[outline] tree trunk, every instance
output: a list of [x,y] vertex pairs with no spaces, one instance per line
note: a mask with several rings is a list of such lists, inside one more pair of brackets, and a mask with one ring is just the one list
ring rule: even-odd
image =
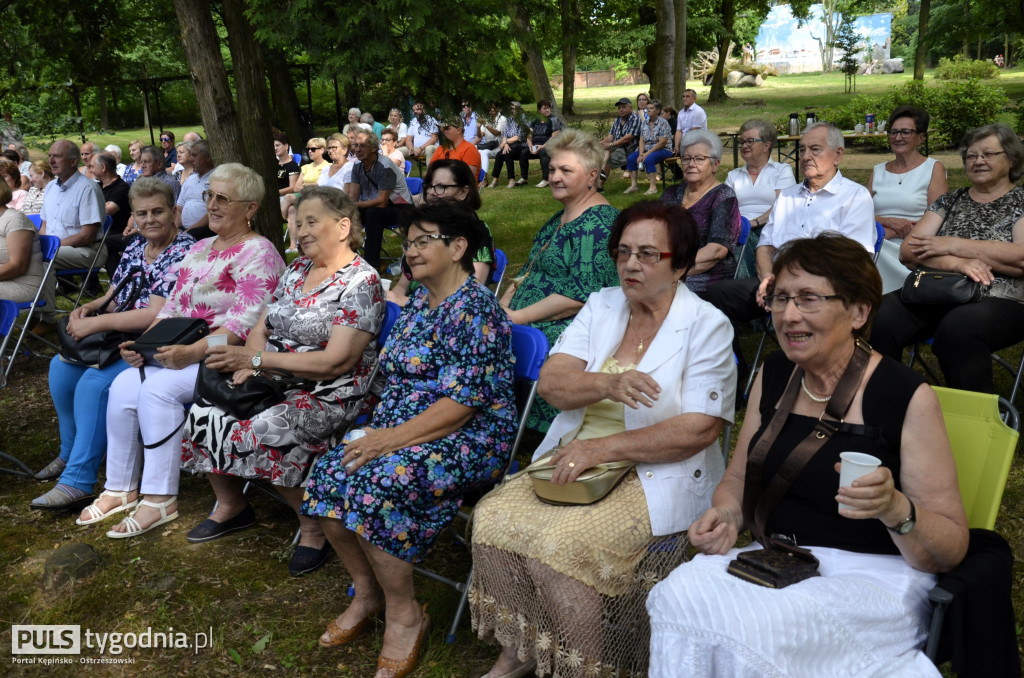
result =
[[735,17],[735,0],[722,0],[721,13],[724,29],[718,41],[718,62],[715,69],[707,102],[712,103],[724,102],[727,98],[724,87],[724,73],[725,65],[729,55]]
[[182,35],[190,36],[189,40],[182,41],[203,123],[215,163],[244,162],[242,137],[232,95],[220,50],[220,45],[208,2],[204,0],[173,0]]
[[292,148],[301,154],[300,146],[304,145],[307,139],[298,116],[300,105],[295,90],[293,81],[283,53],[263,48],[263,54],[267,68],[267,74],[277,119],[281,128],[291,142]]
[[563,83],[563,93],[561,109],[563,115],[574,115],[574,84],[579,38],[578,30],[579,14],[579,0],[559,0],[561,17],[562,35]]
[[246,164],[263,177],[266,188],[265,200],[253,219],[253,229],[268,238],[283,252],[282,218],[279,206],[277,183],[277,162],[272,152],[271,115],[266,80],[266,72],[254,29],[244,14],[247,6],[245,0],[223,0],[223,14],[233,66],[238,100],[238,108],[246,112],[239,120]]
[[533,95],[536,101],[544,99],[554,102],[552,90],[543,62],[543,57],[531,25],[528,11],[516,2],[511,2],[509,6],[509,14],[514,28],[516,41],[521,51],[523,64],[530,82]]
[[969,33],[968,28],[970,20],[970,11],[969,0],[964,0],[962,4],[962,10],[963,18],[962,27],[963,31],[962,50],[963,55],[965,58],[969,58]]
[[915,52],[914,71],[913,79],[923,81],[928,49],[928,39],[929,37],[928,28],[930,12],[930,4],[931,0],[921,0],[920,5],[918,27],[918,40]]
[[106,97],[106,89],[104,83],[101,82],[97,89],[97,101],[100,118],[100,128],[103,130],[109,130],[110,128]]
[[674,8],[675,20],[675,47],[673,72],[674,78],[673,99],[663,101],[667,105],[671,104],[676,109],[682,108],[682,96],[687,84],[688,65],[686,32],[687,28],[687,0],[672,0]]
[[652,96],[662,101],[664,106],[672,105],[676,101],[675,84],[675,54],[677,47],[676,32],[676,18],[673,0],[659,0],[655,3],[656,21],[656,39],[654,45],[654,69],[652,70],[651,87]]

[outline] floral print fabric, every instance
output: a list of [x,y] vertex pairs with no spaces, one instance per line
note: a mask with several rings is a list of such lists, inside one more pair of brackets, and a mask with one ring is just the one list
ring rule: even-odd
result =
[[[140,309],[149,307],[151,295],[165,298],[169,297],[177,280],[178,267],[180,262],[195,243],[194,237],[185,232],[178,232],[175,238],[152,264],[148,263],[145,256],[146,240],[140,236],[132,239],[126,248],[111,280],[111,286],[115,287],[128,275],[143,270],[145,283],[132,308]],[[132,284],[127,284],[112,303],[112,307],[119,307],[132,297]]]
[[307,483],[302,512],[309,516],[335,518],[371,544],[404,561],[419,562],[443,530],[454,518],[467,491],[496,482],[508,457],[516,426],[512,378],[511,327],[495,296],[472,277],[435,309],[428,308],[426,288],[417,289],[400,315],[379,357],[386,380],[370,428],[394,427],[415,418],[444,397],[477,410],[464,426],[443,438],[402,449],[370,461],[350,475],[342,465],[343,444],[320,459]]

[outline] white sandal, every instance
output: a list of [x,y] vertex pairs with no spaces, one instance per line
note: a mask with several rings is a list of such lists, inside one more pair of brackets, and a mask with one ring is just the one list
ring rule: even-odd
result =
[[[93,502],[93,503],[84,509],[83,514],[88,514],[88,519],[82,520],[80,516],[76,521],[77,525],[89,525],[103,520],[114,514],[133,508],[138,504],[138,499],[129,502],[128,497],[132,491],[114,492],[105,490]],[[104,513],[98,506],[101,499],[106,496],[115,497],[121,501],[121,505],[115,507]]]
[[177,509],[171,515],[167,515],[166,508],[177,501],[177,497],[174,497],[162,503],[151,502],[147,500],[143,500],[139,502],[139,507],[143,506],[159,509],[161,518],[145,528],[142,528],[138,521],[135,520],[134,516],[138,508],[127,518],[121,523],[127,527],[126,532],[120,532],[113,530],[108,531],[105,535],[109,538],[118,539],[129,538],[143,534],[159,526],[179,518]]

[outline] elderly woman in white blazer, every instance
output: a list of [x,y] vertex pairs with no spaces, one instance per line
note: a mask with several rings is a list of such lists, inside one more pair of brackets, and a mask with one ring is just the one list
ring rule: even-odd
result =
[[561,410],[533,459],[555,450],[550,459],[555,485],[575,482],[581,473],[601,463],[628,461],[635,466],[606,497],[590,505],[558,506],[539,501],[527,474],[513,479],[481,501],[474,513],[473,547],[474,577],[469,596],[474,625],[481,637],[497,639],[503,650],[487,677],[537,675],[583,676],[610,673],[643,674],[647,671],[649,630],[643,602],[649,588],[685,558],[685,529],[707,506],[725,467],[717,440],[724,424],[732,421],[736,388],[731,325],[724,315],[680,284],[698,251],[697,229],[690,215],[678,205],[640,202],[620,213],[608,241],[622,285],[595,292],[556,343],[541,373],[539,393]]

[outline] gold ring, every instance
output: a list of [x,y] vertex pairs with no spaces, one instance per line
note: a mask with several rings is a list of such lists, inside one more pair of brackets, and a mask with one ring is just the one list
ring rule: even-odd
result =
[[575,468],[575,464],[574,462],[570,462],[569,461],[568,466],[570,469]]

